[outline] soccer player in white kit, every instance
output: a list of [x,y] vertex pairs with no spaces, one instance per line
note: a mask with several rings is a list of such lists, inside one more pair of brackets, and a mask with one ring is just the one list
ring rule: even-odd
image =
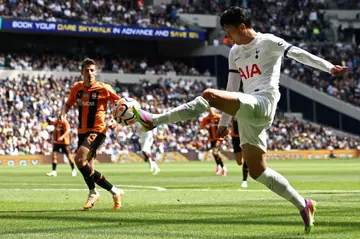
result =
[[139,136],[139,141],[141,146],[141,150],[144,156],[144,160],[148,162],[149,162],[150,172],[151,172],[155,175],[159,173],[160,169],[157,164],[154,158],[152,157],[151,148],[153,144],[154,140],[155,129],[148,131],[146,131],[142,130],[142,125],[138,122],[135,123],[136,131],[138,132]]
[[[194,100],[161,114],[154,114],[141,110],[135,110],[138,119],[145,129],[152,129],[158,125],[191,119],[206,111],[211,107],[215,107],[223,112],[217,132],[217,137],[224,137],[228,132],[228,125],[233,115],[237,120],[240,133],[241,146],[243,150],[243,156],[249,168],[250,177],[263,184],[280,196],[292,203],[299,211],[305,225],[305,232],[309,233],[313,227],[315,209],[316,205],[315,201],[301,197],[284,177],[280,174],[266,166],[266,131],[272,124],[278,102],[280,98],[279,83],[281,63],[282,57],[288,57],[304,64],[329,73],[336,76],[347,69],[346,67],[334,65],[329,62],[290,44],[284,40],[271,34],[263,34],[251,28],[251,16],[246,9],[238,7],[231,7],[221,15],[220,24],[227,32],[228,37],[235,43],[229,54],[229,73],[226,91],[214,89],[207,89]],[[238,92],[241,78],[242,79],[244,93]]]

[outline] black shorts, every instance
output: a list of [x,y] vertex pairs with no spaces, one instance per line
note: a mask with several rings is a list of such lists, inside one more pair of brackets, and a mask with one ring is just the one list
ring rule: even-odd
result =
[[61,153],[62,154],[69,155],[70,151],[70,147],[69,145],[61,144],[53,144],[53,152]]
[[232,137],[232,142],[234,153],[242,152],[242,148],[240,146],[240,138],[238,137]]
[[217,140],[209,142],[211,143],[211,149],[215,148],[219,148],[220,144],[220,142],[218,145],[219,140]]
[[82,134],[78,134],[78,148],[79,150],[80,146],[83,146],[87,148],[92,152],[94,157],[96,156],[96,152],[99,148],[104,142],[106,138],[106,135],[102,133],[96,132],[89,132]]

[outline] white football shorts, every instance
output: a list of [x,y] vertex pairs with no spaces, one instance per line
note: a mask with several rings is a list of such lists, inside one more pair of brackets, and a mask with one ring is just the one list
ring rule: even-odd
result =
[[267,137],[266,130],[271,126],[276,112],[277,104],[280,98],[280,92],[256,92],[249,94],[239,92],[235,92],[240,102],[240,107],[235,116],[238,122],[238,125],[240,136],[241,145],[246,144],[250,144],[256,146],[260,148],[265,152],[267,151]]
[[152,131],[147,131],[149,132],[141,132],[139,136],[140,136],[140,138],[141,150],[146,153],[151,153],[151,149],[154,139],[153,140],[153,135]]

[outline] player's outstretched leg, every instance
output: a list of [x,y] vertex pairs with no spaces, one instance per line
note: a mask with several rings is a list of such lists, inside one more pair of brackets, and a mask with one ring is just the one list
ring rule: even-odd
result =
[[140,109],[133,109],[138,121],[139,121],[146,130],[150,130],[161,124],[168,124],[191,119],[201,114],[206,111],[208,111],[211,106],[221,111],[234,116],[240,107],[240,103],[237,95],[232,92],[214,89],[207,89],[201,94],[203,95],[197,97],[193,100],[189,102],[172,109],[170,111],[160,114],[153,114]]
[[193,118],[208,110],[210,107],[209,103],[201,96],[197,96],[194,100],[179,106],[169,111],[162,114],[152,114],[143,110],[134,108],[134,112],[138,120],[146,130],[150,130],[161,124],[166,124],[174,122],[177,122]]
[[101,173],[96,170],[94,170],[93,178],[94,178],[95,183],[108,191],[112,194],[114,203],[113,209],[115,210],[119,210],[121,208],[122,204],[122,197],[124,193],[124,191],[112,185]]
[[316,209],[316,205],[314,201],[309,199],[305,199],[301,196],[298,193],[290,184],[287,179],[280,174],[266,166],[265,154],[259,147],[248,144],[244,144],[243,147],[243,152],[244,158],[248,165],[250,170],[250,176],[257,181],[263,184],[271,190],[277,194],[290,202],[299,210],[304,222],[305,226],[305,232],[308,233],[311,231],[314,226],[314,214]]

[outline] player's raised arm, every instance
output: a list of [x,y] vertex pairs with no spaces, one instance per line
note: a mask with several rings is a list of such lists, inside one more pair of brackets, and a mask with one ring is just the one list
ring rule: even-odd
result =
[[207,122],[208,116],[207,116],[203,118],[200,123],[200,127],[203,128],[207,129],[206,126],[207,126]]
[[61,122],[65,120],[68,112],[75,103],[76,101],[76,89],[78,85],[79,84],[74,84],[71,89],[67,100],[65,104],[62,109],[58,115],[58,120]]
[[275,36],[269,37],[272,42],[272,47],[275,52],[282,54],[286,58],[291,58],[301,63],[312,67],[322,71],[327,72],[333,75],[337,75],[343,71],[347,70],[347,67],[335,65],[335,66],[331,63],[300,48],[292,45],[288,43],[284,40]]
[[111,103],[112,104],[113,104],[120,99],[121,99],[121,97],[117,95],[113,88],[111,87],[113,86],[107,85],[106,86],[107,93],[108,95],[108,99]]

